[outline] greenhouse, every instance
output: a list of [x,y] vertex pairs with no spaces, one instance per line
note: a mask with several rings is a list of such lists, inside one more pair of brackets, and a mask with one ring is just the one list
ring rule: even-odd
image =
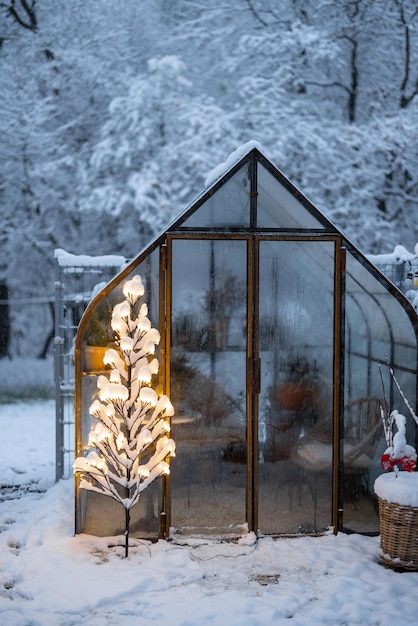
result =
[[[378,534],[379,525],[373,489],[374,478],[381,473],[380,456],[386,446],[380,414],[380,402],[386,399],[391,408],[405,409],[386,363],[390,363],[407,398],[416,407],[418,317],[411,304],[267,158],[257,144],[250,143],[239,150],[214,172],[207,189],[132,261],[93,298],[80,323],[75,346],[75,404],[76,456],[83,456],[95,418],[88,412],[97,395],[97,378],[106,373],[102,357],[91,365],[87,356],[95,346],[111,343],[109,311],[123,299],[123,284],[137,274],[142,277],[149,318],[162,337],[156,352],[160,365],[154,387],[169,396],[174,407],[170,434],[176,445],[175,457],[169,459],[170,472],[145,489],[131,513],[131,533],[139,538],[167,537],[175,533],[235,537],[247,530],[262,535],[284,536],[344,530]],[[76,532],[103,536],[123,534],[124,512],[116,501],[82,488],[76,480]],[[413,426],[408,439],[414,444]]]

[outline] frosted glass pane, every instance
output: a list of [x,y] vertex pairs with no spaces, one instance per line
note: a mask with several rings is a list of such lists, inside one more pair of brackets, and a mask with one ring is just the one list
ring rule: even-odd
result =
[[258,164],[258,192],[257,215],[257,228],[304,229],[324,229],[323,224],[315,217],[271,174],[262,166],[262,165]]
[[176,412],[172,422],[172,434],[177,446],[176,457],[172,462],[171,480],[172,502],[172,525],[181,532],[238,533],[246,519],[246,412],[245,408],[246,360],[246,241],[173,240],[172,301],[171,396]]
[[[333,291],[333,242],[261,242],[260,251],[260,329],[261,383],[259,429],[260,460],[259,465],[259,527],[265,533],[301,533],[322,530],[331,524],[332,480],[332,450],[333,416],[332,407],[333,377],[333,324],[334,314]],[[328,437],[326,448],[316,450],[327,456],[328,463],[321,464],[315,457],[315,449],[309,446],[310,433],[321,423]],[[330,266],[323,271],[311,272],[311,259],[324,254],[325,247]]]
[[227,228],[248,228],[250,224],[250,183],[248,175],[248,164],[234,175],[215,192],[181,224],[182,227],[193,228],[214,228],[218,227]]

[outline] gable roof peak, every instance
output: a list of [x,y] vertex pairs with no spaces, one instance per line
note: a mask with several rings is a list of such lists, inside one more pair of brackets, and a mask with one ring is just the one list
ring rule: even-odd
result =
[[210,187],[235,165],[237,163],[247,156],[252,150],[256,149],[266,157],[265,151],[260,143],[255,140],[251,140],[244,144],[243,144],[237,148],[227,157],[226,161],[219,164],[209,172],[205,180],[205,188]]

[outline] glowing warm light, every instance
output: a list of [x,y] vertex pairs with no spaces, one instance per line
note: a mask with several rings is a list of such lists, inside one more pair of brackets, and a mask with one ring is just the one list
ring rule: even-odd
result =
[[170,456],[174,457],[175,455],[175,445],[174,441],[170,439],[167,444],[167,452]]
[[112,383],[116,383],[120,384],[121,382],[121,380],[120,375],[118,370],[114,369],[115,370],[112,370],[109,377],[109,381]]
[[156,411],[159,412],[163,413],[167,417],[172,417],[174,414],[174,408],[170,400],[167,395],[162,395],[159,399],[155,408]]
[[174,414],[174,408],[172,404],[168,398],[168,402],[166,403],[165,410],[165,415],[168,417],[172,417]]
[[123,287],[123,293],[126,298],[134,302],[139,299],[143,295],[145,290],[142,281],[141,277],[139,275],[135,275],[131,280],[126,281]]
[[111,326],[114,331],[118,333],[122,332],[126,325],[126,324],[120,315],[115,315],[115,313],[112,317],[111,322]]
[[157,404],[158,398],[157,393],[152,388],[148,387],[143,387],[140,391],[139,396],[140,400],[144,403],[149,405],[154,406]]
[[102,406],[103,406],[98,400],[94,400],[89,409],[89,413],[93,416],[95,417],[99,417],[101,414]]
[[145,384],[147,384],[151,382],[152,376],[152,372],[150,367],[148,366],[143,366],[139,368],[137,375],[137,379],[141,382]]
[[106,407],[105,412],[107,417],[112,418],[116,417],[115,416],[115,409],[113,405],[111,404],[107,404]]
[[106,352],[104,356],[103,361],[105,365],[114,366],[116,365],[118,359],[120,358],[118,353],[115,349],[111,348],[109,348]]
[[134,341],[131,337],[122,337],[120,341],[120,346],[121,350],[125,352],[129,352],[133,350],[135,342]]
[[170,432],[171,428],[169,424],[169,423],[164,420],[162,420],[159,422],[160,426],[160,430],[161,434],[165,434]]
[[151,328],[151,323],[148,317],[139,315],[137,319],[137,327],[142,333],[145,332],[149,331]]
[[87,466],[91,466],[96,468],[104,472],[104,474],[107,470],[107,467],[105,462],[96,452],[92,451],[85,457],[84,462],[85,460]]
[[168,464],[166,462],[162,461],[157,465],[157,468],[160,474],[162,475],[166,475],[170,474],[170,468]]
[[98,389],[102,389],[103,387],[107,386],[109,382],[107,377],[103,375],[101,375],[98,377],[97,384]]
[[137,450],[140,450],[141,448],[146,446],[152,443],[153,439],[151,431],[147,429],[143,429],[145,430],[142,430],[138,438],[137,445]]
[[93,431],[92,431],[89,433],[88,444],[92,446],[96,445],[97,441],[96,433]]
[[113,308],[111,321],[111,325],[113,329],[117,332],[123,332],[127,327],[128,322],[130,315],[130,306],[128,302],[125,301],[118,304]]
[[131,312],[130,306],[128,302],[124,301],[125,302],[120,303],[119,307],[118,312],[121,318],[126,319],[130,318],[130,310]]
[[153,340],[149,339],[147,339],[144,343],[143,345],[143,349],[146,354],[150,355],[155,353],[155,343]]
[[99,443],[109,438],[110,432],[108,428],[101,423],[100,423],[95,426],[94,430],[90,433],[90,438],[93,433],[95,436],[96,442]]
[[152,328],[148,331],[147,335],[147,339],[153,341],[154,344],[158,345],[160,342],[160,335],[159,331],[155,328]]
[[126,401],[129,396],[129,392],[127,388],[121,384],[111,383],[107,382],[109,383],[105,387],[101,389],[99,396],[102,401]]

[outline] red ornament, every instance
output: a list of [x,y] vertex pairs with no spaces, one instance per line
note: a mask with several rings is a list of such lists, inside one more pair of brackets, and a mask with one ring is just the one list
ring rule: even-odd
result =
[[416,458],[405,456],[398,459],[392,459],[389,453],[385,452],[381,458],[381,462],[382,468],[386,471],[392,470],[396,466],[400,466],[404,471],[410,472],[414,471],[416,466]]
[[388,471],[392,469],[396,464],[397,463],[393,461],[388,453],[383,453],[381,459],[381,465],[383,469],[383,470]]

